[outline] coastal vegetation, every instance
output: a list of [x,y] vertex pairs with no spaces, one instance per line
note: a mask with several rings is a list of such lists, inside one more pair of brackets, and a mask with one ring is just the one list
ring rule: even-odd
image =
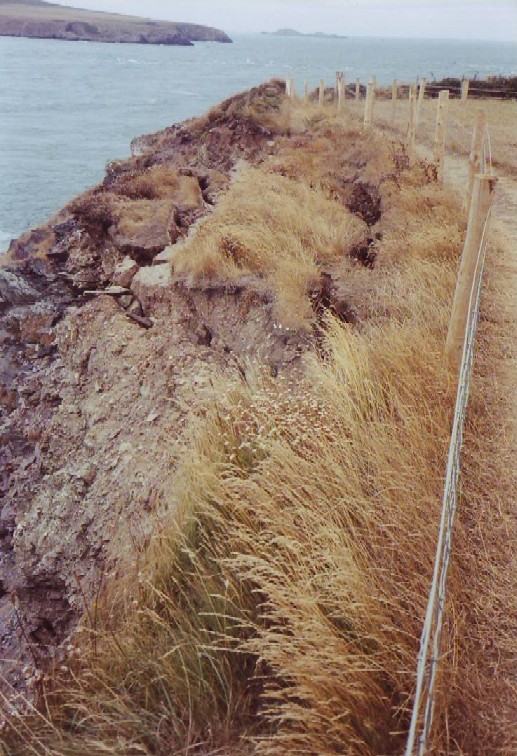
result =
[[[137,516],[146,522],[147,537],[124,537],[115,568],[97,592],[85,598],[84,618],[50,665],[38,671],[33,697],[21,709],[5,698],[3,746],[7,754],[279,754],[400,753],[404,745],[414,691],[416,659],[432,571],[455,389],[444,360],[444,347],[465,224],[459,195],[443,185],[425,157],[410,154],[396,129],[365,130],[357,114],[340,115],[311,103],[287,102],[277,81],[227,101],[203,118],[141,140],[136,158],[111,166],[103,185],[75,201],[53,227],[12,246],[11,261],[24,261],[30,244],[59,263],[56,230],[66,223],[71,245],[78,245],[60,272],[73,276],[79,259],[95,269],[97,289],[115,282],[115,262],[129,249],[138,272],[130,286],[145,304],[153,326],[148,335],[128,331],[123,311],[99,296],[63,318],[58,345],[75,376],[72,391],[90,390],[85,400],[91,413],[95,399],[120,416],[124,402],[135,403],[127,383],[115,406],[110,390],[125,369],[127,342],[139,345],[128,371],[145,363],[168,403],[179,410],[174,423],[157,425],[164,404],[146,407],[164,464],[153,502],[142,499]],[[450,652],[441,661],[433,750],[439,753],[511,753],[516,744],[514,730],[488,716],[512,682],[496,682],[485,662],[488,638],[502,667],[515,646],[510,631],[517,607],[504,579],[502,542],[494,538],[484,504],[488,496],[501,512],[511,474],[495,459],[487,469],[481,463],[484,437],[493,439],[499,419],[496,399],[481,387],[475,391],[468,439],[472,443],[461,507],[467,513],[456,534],[446,638]],[[167,261],[159,266],[150,247],[135,252],[127,243],[174,197],[176,236]],[[490,568],[470,557],[480,517],[486,518]],[[119,331],[125,345],[108,352],[110,333]],[[128,423],[115,429],[116,444],[122,439]],[[119,518],[132,500],[127,487]],[[109,378],[113,355],[124,355]],[[135,402],[145,402],[144,380]],[[483,601],[490,602],[490,616],[482,616]],[[491,306],[488,318],[495,324],[498,309]],[[494,345],[483,341],[484,357]]]
[[[477,77],[469,80],[469,91],[471,96],[479,96],[487,99],[492,97],[498,99],[517,99],[517,76],[492,76],[485,79],[478,79]],[[431,84],[435,87],[446,89],[459,92],[461,88],[462,79],[451,77],[447,77],[440,80],[432,80]]]

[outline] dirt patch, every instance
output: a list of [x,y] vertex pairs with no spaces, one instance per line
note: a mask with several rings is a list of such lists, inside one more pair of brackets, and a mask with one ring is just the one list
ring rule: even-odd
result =
[[377,188],[357,180],[352,188],[351,194],[345,204],[350,211],[361,218],[368,226],[374,226],[380,219],[382,214],[381,205],[381,198],[379,190]]
[[374,265],[377,258],[377,252],[375,248],[375,239],[369,236],[364,243],[355,246],[350,253],[350,257],[367,268],[373,268]]

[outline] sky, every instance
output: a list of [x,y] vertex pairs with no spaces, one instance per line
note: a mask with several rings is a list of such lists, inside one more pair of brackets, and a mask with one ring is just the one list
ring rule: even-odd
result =
[[402,37],[448,39],[483,39],[517,41],[517,0],[393,0],[145,0],[52,0],[59,4],[174,21],[184,21],[218,27],[228,32],[249,32],[274,31],[287,26],[302,32],[320,31],[350,36],[379,37]]
[[393,0],[144,0],[51,0],[57,4],[143,16],[159,19],[198,23],[217,27],[228,32],[249,32],[272,31],[285,27],[294,28],[302,32],[321,32],[358,36],[498,40],[517,41],[517,0]]

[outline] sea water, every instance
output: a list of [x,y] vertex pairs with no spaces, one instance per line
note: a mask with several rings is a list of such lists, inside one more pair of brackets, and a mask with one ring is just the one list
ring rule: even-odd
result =
[[336,70],[345,70],[348,82],[360,77],[363,82],[375,74],[379,84],[390,84],[393,78],[406,82],[424,75],[428,80],[448,76],[475,78],[491,75],[517,75],[517,45],[512,43],[461,41],[372,39],[286,38],[260,35],[235,35],[233,44],[200,43],[192,47],[175,47],[0,38],[0,251],[5,251],[11,239],[44,221],[74,196],[102,179],[107,161],[129,156],[131,139],[205,112],[209,107],[231,95],[275,77],[292,73],[300,91],[307,77],[314,88],[322,77],[333,84]]

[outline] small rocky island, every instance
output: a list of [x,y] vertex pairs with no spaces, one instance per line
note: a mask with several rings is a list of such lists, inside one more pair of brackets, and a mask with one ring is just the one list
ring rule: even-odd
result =
[[233,42],[223,31],[201,25],[152,20],[138,17],[84,10],[47,3],[42,0],[0,0],[0,36],[24,37],[48,39],[146,44],[179,45],[188,46],[199,41],[211,41],[227,43]]
[[321,32],[307,33],[303,33],[291,28],[284,28],[278,30],[274,32],[261,32],[265,35],[287,37],[313,37],[320,38],[343,39],[347,39],[347,37],[342,35],[332,34]]

